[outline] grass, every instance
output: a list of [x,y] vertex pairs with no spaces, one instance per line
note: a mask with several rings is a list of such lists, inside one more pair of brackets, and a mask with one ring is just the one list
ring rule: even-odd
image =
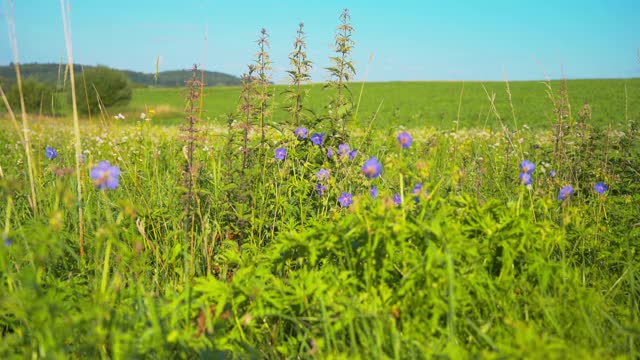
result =
[[[32,128],[39,212],[31,212],[24,183],[24,159],[17,136],[9,127],[0,135],[0,146],[8,151],[1,159],[3,205],[0,215],[5,221],[5,245],[0,248],[0,326],[3,340],[0,353],[3,358],[22,357],[187,358],[304,357],[419,358],[436,356],[457,357],[637,357],[640,346],[639,311],[640,307],[639,264],[636,252],[640,239],[637,179],[639,145],[636,134],[614,135],[592,129],[583,133],[591,150],[569,145],[567,162],[554,156],[553,142],[546,131],[525,130],[514,135],[483,130],[443,132],[433,128],[412,129],[413,143],[407,150],[397,145],[394,132],[380,130],[352,137],[351,145],[360,151],[354,160],[326,157],[326,149],[294,137],[292,128],[271,129],[267,134],[269,153],[262,178],[258,172],[235,172],[242,152],[228,150],[226,135],[211,132],[202,136],[191,163],[197,164],[195,227],[184,233],[183,151],[176,128],[155,125],[153,120],[134,124],[82,125],[82,148],[87,157],[80,171],[84,189],[85,257],[79,257],[78,214],[74,200],[74,134],[68,123],[41,123]],[[121,167],[122,175],[117,190],[96,190],[88,172],[101,159]],[[517,183],[520,153],[536,164],[531,190]],[[359,169],[370,155],[382,160],[381,177],[367,180]],[[323,196],[316,194],[316,173],[321,167],[331,171]],[[343,208],[337,200],[343,191],[354,194],[354,204]],[[567,184],[575,188],[574,196],[558,201],[558,190]],[[605,180],[610,189],[602,196],[593,190],[593,183]],[[285,161],[274,160],[272,153],[277,146],[288,149]],[[60,155],[54,159],[44,157],[45,146],[54,146]],[[590,153],[574,171],[570,164],[583,153]],[[380,192],[375,200],[368,194],[373,184]],[[402,206],[393,203],[393,194],[402,194]],[[413,193],[414,184],[422,182],[424,192]]]
[[[496,121],[485,91],[496,94],[496,107],[506,125],[513,124],[505,82],[402,82],[384,83],[366,83],[360,108],[360,125],[365,127],[380,105],[380,111],[375,125],[382,128],[401,126],[412,128],[431,126],[439,128],[450,128],[457,119],[461,92],[464,86],[460,116],[460,127],[497,127]],[[608,80],[567,80],[570,101],[577,113],[586,102],[592,107],[594,115],[592,122],[593,126],[604,127],[609,125],[624,126],[627,118],[637,118],[640,113],[640,79],[612,79]],[[547,86],[543,81],[510,82],[514,108],[518,123],[539,129],[548,128],[554,123],[553,106],[547,95]],[[162,109],[157,119],[168,124],[176,124],[180,122],[183,106],[183,89],[152,89],[134,89],[134,96],[130,106],[132,114],[147,106]],[[240,92],[239,87],[205,88],[205,115],[218,124],[226,123],[227,115],[235,111]],[[326,112],[324,108],[333,91],[323,90],[323,84],[305,85],[309,108],[319,114]],[[282,92],[287,86],[274,86],[276,108],[273,114],[273,121],[286,121],[290,118],[282,108]],[[551,81],[555,93],[559,91],[560,81]],[[354,83],[351,88],[359,91],[361,84]]]
[[[308,130],[296,129],[282,108],[283,87],[269,85],[267,47],[260,47],[261,64],[243,78],[243,88],[209,88],[205,90],[204,118],[199,117],[200,96],[196,68],[188,90],[136,89],[133,103],[125,110],[127,120],[36,117],[22,129],[0,121],[0,217],[2,224],[0,258],[0,358],[208,358],[408,358],[638,358],[640,354],[640,206],[639,80],[569,80],[566,93],[559,82],[464,83],[428,83],[367,83],[358,114],[346,94],[351,66],[349,12],[342,12],[330,85],[342,93],[321,90],[321,85],[307,85],[304,108],[315,114],[301,122]],[[293,76],[304,80],[304,65]]]

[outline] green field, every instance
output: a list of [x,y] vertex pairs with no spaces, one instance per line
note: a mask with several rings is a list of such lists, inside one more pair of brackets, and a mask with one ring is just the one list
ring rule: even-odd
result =
[[[460,127],[495,127],[498,123],[487,94],[495,94],[495,106],[503,122],[509,126],[513,127],[513,117],[505,82],[389,82],[385,83],[365,83],[358,118],[361,125],[367,125],[379,107],[379,112],[375,122],[376,126],[386,128],[390,126],[451,128],[455,127],[454,121],[460,119]],[[567,80],[567,87],[572,110],[577,113],[584,104],[589,104],[593,112],[592,124],[596,126],[624,126],[627,119],[638,118],[640,114],[640,79],[617,79],[613,80]],[[525,124],[533,128],[547,128],[555,121],[554,107],[547,93],[549,83],[540,81],[509,82],[516,121],[521,126]],[[184,89],[148,89],[135,89],[131,107],[132,114],[146,106],[153,107],[163,106],[163,111],[158,118],[170,124],[180,123],[182,117]],[[240,87],[215,87],[205,89],[205,116],[215,123],[225,123],[229,113],[236,111]],[[325,107],[332,93],[323,89],[322,83],[305,86],[309,93],[307,97],[309,108],[317,114],[327,114]],[[284,99],[282,93],[286,86],[274,86],[273,121],[288,122],[288,116],[282,108]],[[353,83],[351,87],[355,99],[359,98],[362,83]],[[560,89],[561,81],[552,81],[550,85],[557,97]]]
[[[640,354],[640,104],[640,79],[619,80],[569,80],[565,97],[561,82],[513,82],[508,85],[500,82],[404,82],[363,84],[350,84],[358,109],[345,125],[325,104],[340,103],[335,91],[323,90],[322,85],[306,85],[305,107],[313,116],[304,120],[305,130],[293,125],[283,103],[285,87],[268,85],[267,111],[259,112],[262,97],[253,92],[243,113],[237,111],[240,88],[206,87],[202,120],[195,110],[201,88],[183,89],[136,88],[130,105],[75,122],[64,107],[60,117],[1,118],[0,127],[0,358],[207,359],[291,359],[568,358],[638,358]],[[357,108],[347,103],[341,110]]]

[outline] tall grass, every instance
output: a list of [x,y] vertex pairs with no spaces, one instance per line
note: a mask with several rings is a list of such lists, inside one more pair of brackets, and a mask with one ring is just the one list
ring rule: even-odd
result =
[[[259,68],[250,64],[234,111],[228,111],[226,131],[199,123],[202,88],[196,69],[188,86],[184,127],[158,126],[153,109],[145,109],[145,117],[101,126],[74,117],[73,126],[61,119],[44,122],[33,135],[38,144],[50,144],[59,156],[34,160],[39,212],[32,212],[30,194],[19,178],[27,153],[12,151],[24,147],[21,133],[0,132],[0,146],[8,155],[0,157],[0,195],[7,205],[0,208],[4,229],[0,255],[0,358],[85,358],[502,358],[639,357],[640,269],[636,248],[640,247],[640,202],[638,126],[632,111],[621,128],[590,126],[600,108],[584,106],[581,111],[570,111],[571,82],[558,93],[551,82],[545,110],[536,115],[555,114],[546,125],[534,130],[523,123],[516,84],[505,81],[501,88],[477,87],[483,98],[482,127],[470,128],[452,123],[400,130],[384,121],[379,129],[372,126],[381,109],[356,115],[368,126],[364,132],[354,124],[326,123],[336,106],[300,118],[300,102],[288,107],[282,121],[267,122],[271,108],[260,94],[282,94],[270,84],[260,82]],[[105,179],[84,176],[105,159],[122,170],[118,186],[96,188]],[[473,83],[455,84],[454,116],[463,120]],[[362,167],[375,156],[380,167],[375,175]],[[343,103],[345,93],[330,91],[331,103]],[[321,142],[319,134],[333,127],[335,137]],[[364,105],[376,85],[371,84],[362,99]],[[519,126],[509,127],[506,112]],[[84,233],[84,253],[77,251]],[[79,216],[73,212],[82,198]],[[500,93],[509,101],[500,106]],[[572,195],[560,191],[571,185]],[[80,163],[80,149],[87,159]]]

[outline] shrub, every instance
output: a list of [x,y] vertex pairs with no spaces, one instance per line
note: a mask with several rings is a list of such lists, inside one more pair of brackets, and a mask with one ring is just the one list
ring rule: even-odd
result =
[[[95,113],[99,111],[99,102],[106,108],[117,106],[123,106],[128,104],[132,96],[132,88],[125,74],[119,71],[102,66],[86,70],[83,77],[81,73],[77,74],[75,81],[78,111],[85,114],[91,111]],[[71,95],[69,91],[69,103],[71,103]],[[86,92],[87,96],[85,96],[85,83],[86,85]]]
[[[55,109],[60,106],[56,106],[57,102],[55,88],[52,86],[30,78],[29,78],[22,82],[22,87],[26,111],[29,113],[40,113],[48,115],[54,114],[56,113]],[[19,89],[17,83],[13,83],[10,89],[6,95],[10,105],[14,112],[19,113],[21,110]]]

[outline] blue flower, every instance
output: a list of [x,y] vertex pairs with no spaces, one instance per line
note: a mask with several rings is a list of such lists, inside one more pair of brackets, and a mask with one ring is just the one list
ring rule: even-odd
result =
[[519,180],[520,184],[525,185],[531,185],[532,183],[532,179],[530,174],[525,172],[521,172],[519,176]]
[[551,170],[549,174],[550,176],[550,177],[554,178],[556,176],[556,172],[555,170]]
[[304,127],[299,127],[295,129],[294,134],[300,139],[306,139],[308,134],[308,132],[306,128]]
[[405,149],[410,147],[412,143],[412,139],[411,135],[407,132],[403,132],[399,134],[398,133],[397,139],[399,144]]
[[349,154],[349,160],[353,160],[357,155],[357,153],[358,153],[356,149],[353,149]]
[[423,187],[422,183],[417,183],[414,187],[411,192],[412,195],[414,195],[414,201],[417,203],[421,202],[420,201],[420,196],[422,192],[423,188]]
[[330,175],[329,171],[323,168],[322,168],[316,173],[318,180],[320,180],[321,181],[329,179]]
[[342,192],[342,193],[338,199],[338,201],[342,207],[346,207],[350,206],[353,202],[352,198],[352,194],[344,192]]
[[393,197],[392,199],[395,204],[397,205],[401,205],[402,201],[400,194],[396,193]]
[[280,147],[275,150],[275,159],[283,161],[281,160],[284,160],[286,158],[287,152],[285,148],[284,147]]
[[565,186],[559,191],[558,200],[564,200],[571,196],[574,192],[574,189],[570,186]]
[[13,243],[13,239],[10,237],[8,238],[4,241],[4,246],[7,247],[11,246]]
[[370,190],[370,194],[372,198],[372,199],[376,199],[376,198],[378,194],[378,190],[376,186],[374,185],[373,185]]
[[523,160],[520,164],[521,171],[530,175],[531,175],[535,168],[535,164],[527,160]]
[[382,168],[380,164],[376,158],[374,157],[369,158],[364,164],[362,168],[362,173],[369,179],[378,177],[380,175]]
[[338,147],[338,153],[340,156],[344,156],[348,154],[350,150],[350,148],[348,144],[340,144]]
[[100,190],[109,189],[115,189],[119,186],[119,182],[120,170],[117,166],[112,166],[108,161],[102,161],[90,171],[90,176],[94,181],[95,186]]
[[329,147],[327,150],[327,156],[328,158],[332,158],[334,154],[334,152],[333,148]]
[[317,193],[319,196],[323,196],[327,188],[323,185],[319,183],[318,182],[315,189]]
[[45,154],[47,158],[51,160],[55,159],[58,155],[58,153],[55,149],[51,147],[47,147],[46,150]]
[[323,144],[325,134],[324,132],[319,134],[317,133],[316,133],[311,136],[311,140],[314,145],[318,145],[319,146]]
[[603,182],[599,182],[594,185],[595,192],[599,194],[603,194],[608,190],[608,186]]

